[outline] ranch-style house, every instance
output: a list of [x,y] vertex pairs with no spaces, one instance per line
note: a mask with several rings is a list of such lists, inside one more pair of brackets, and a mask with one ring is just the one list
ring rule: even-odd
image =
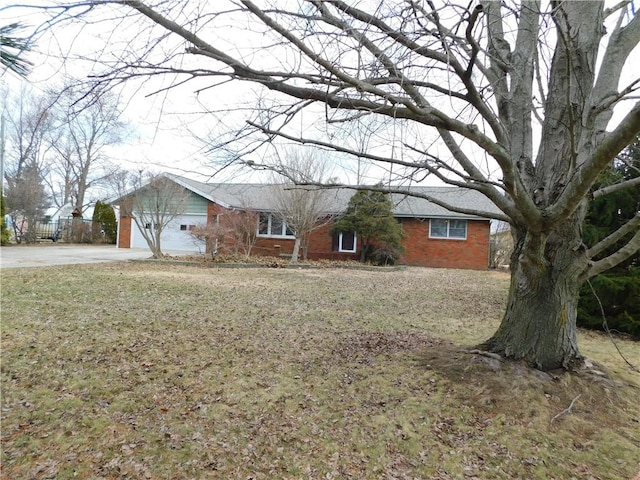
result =
[[[187,190],[188,196],[184,209],[162,231],[161,242],[164,251],[203,252],[207,249],[203,242],[195,240],[190,232],[195,226],[223,222],[226,214],[233,212],[251,212],[255,217],[256,242],[251,251],[253,255],[288,256],[293,252],[294,235],[276,213],[278,209],[273,189],[283,187],[265,184],[219,183],[205,183],[170,174],[163,175]],[[489,267],[490,222],[488,218],[453,212],[422,198],[398,194],[392,194],[394,216],[402,226],[405,237],[403,241],[405,250],[399,263],[416,266],[485,270]],[[359,259],[361,245],[355,232],[347,232],[333,236],[329,234],[330,224],[325,224],[310,235],[307,252],[309,259]],[[412,186],[411,191],[426,195],[456,207],[491,212],[498,212],[493,203],[477,191],[448,186],[442,187]],[[147,244],[132,217],[137,213],[120,207],[118,238],[118,248],[146,248]],[[345,210],[349,200],[356,190],[352,187],[326,190],[330,200],[327,215],[335,217]],[[121,206],[133,195],[142,193],[143,186],[111,202]]]

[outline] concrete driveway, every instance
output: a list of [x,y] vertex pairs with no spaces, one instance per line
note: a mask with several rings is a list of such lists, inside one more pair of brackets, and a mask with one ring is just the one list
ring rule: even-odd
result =
[[119,249],[112,245],[81,245],[47,244],[45,245],[16,245],[4,246],[0,248],[0,268],[18,268],[73,264],[101,263],[123,261],[134,259],[140,259],[151,258],[151,252],[147,249]]

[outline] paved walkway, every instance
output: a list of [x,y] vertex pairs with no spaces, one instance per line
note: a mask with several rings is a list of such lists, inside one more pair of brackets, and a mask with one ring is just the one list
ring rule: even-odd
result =
[[47,244],[45,245],[13,245],[0,247],[0,268],[18,268],[74,264],[99,263],[123,261],[134,259],[151,258],[151,252],[147,249],[119,249],[112,245],[78,245],[56,244]]

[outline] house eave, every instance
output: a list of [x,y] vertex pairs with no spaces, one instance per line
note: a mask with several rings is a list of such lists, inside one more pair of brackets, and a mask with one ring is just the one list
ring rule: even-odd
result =
[[237,208],[232,205],[215,198],[213,196],[182,180],[181,177],[176,176],[166,173],[162,175],[180,185],[184,188],[212,202],[225,208],[232,209]]
[[399,218],[412,218],[424,220],[429,219],[457,219],[466,220],[487,221],[491,221],[491,218],[479,216],[460,214],[453,212],[449,214],[395,214],[394,212],[394,217]]

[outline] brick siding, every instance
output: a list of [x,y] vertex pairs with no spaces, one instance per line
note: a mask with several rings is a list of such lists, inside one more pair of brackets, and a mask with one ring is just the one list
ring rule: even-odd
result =
[[406,237],[404,241],[405,249],[403,260],[407,265],[434,267],[485,270],[489,268],[490,222],[483,220],[467,220],[467,240],[441,239],[429,238],[429,219],[402,219],[402,225]]
[[120,221],[118,227],[118,248],[131,248],[132,226],[132,218],[127,216],[121,216]]
[[[311,260],[325,259],[336,260],[357,260],[359,257],[359,252],[353,253],[336,252],[332,251],[332,238],[329,233],[330,225],[325,225],[312,232],[309,244],[307,257]],[[280,238],[258,237],[254,250],[256,254],[277,256],[281,254],[288,255],[292,254],[295,241],[295,238]],[[300,254],[301,259],[303,254],[301,249]]]

